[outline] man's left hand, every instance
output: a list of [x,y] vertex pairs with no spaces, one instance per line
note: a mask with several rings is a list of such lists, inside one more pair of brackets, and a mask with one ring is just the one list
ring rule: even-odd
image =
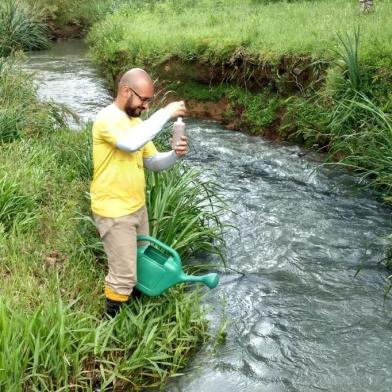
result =
[[184,156],[188,153],[189,149],[188,150],[187,136],[181,136],[181,141],[176,145],[174,150],[177,156],[180,157]]

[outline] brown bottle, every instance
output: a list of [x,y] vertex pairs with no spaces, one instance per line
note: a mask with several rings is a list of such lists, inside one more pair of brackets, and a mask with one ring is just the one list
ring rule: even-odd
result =
[[176,122],[174,122],[173,126],[172,139],[171,146],[173,150],[174,150],[181,140],[181,136],[185,136],[186,135],[185,130],[185,124],[182,119],[182,117],[178,117]]

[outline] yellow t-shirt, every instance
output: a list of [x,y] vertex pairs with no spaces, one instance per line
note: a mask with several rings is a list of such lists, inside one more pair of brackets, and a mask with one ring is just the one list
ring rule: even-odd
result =
[[130,118],[113,103],[99,112],[93,126],[93,155],[94,173],[91,188],[91,200],[93,213],[104,217],[118,217],[133,213],[145,205],[145,179],[143,165],[143,158],[153,157],[157,152],[152,140],[135,152],[125,152],[116,147],[117,139],[125,130],[135,126],[142,121],[138,118]]

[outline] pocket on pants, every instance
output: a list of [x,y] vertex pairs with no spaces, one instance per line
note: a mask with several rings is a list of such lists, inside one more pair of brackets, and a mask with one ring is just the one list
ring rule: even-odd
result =
[[96,226],[99,232],[101,239],[105,238],[104,237],[114,225],[115,223],[114,219],[112,218],[102,217],[98,216],[94,216],[95,222],[96,222]]

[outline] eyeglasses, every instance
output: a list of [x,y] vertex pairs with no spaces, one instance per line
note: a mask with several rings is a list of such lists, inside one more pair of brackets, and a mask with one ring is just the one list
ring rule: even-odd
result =
[[146,104],[150,104],[154,99],[154,97],[143,97],[138,94],[134,89],[129,86],[127,86],[128,88],[129,89],[140,99],[142,103]]

